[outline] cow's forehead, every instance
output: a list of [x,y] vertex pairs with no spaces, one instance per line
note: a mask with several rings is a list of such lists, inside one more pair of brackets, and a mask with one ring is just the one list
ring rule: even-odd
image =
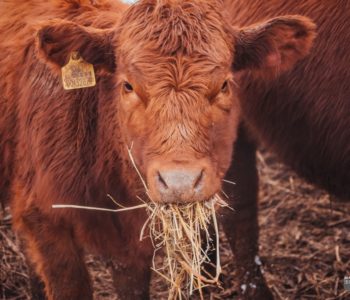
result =
[[219,1],[193,0],[195,1],[169,1],[171,0],[153,1],[149,0],[139,2],[128,9],[121,20],[117,36],[119,49],[120,48],[126,52],[133,50],[140,51],[144,49],[158,51],[163,55],[172,55],[179,53],[190,56],[196,54],[209,55],[218,61],[232,51],[233,44],[229,26],[225,21],[220,11]]

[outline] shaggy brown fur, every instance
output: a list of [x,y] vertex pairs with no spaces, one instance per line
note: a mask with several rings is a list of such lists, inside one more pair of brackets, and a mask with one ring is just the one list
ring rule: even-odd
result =
[[[240,26],[245,26],[283,14],[301,14],[314,20],[317,26],[318,35],[310,55],[296,66],[292,71],[284,74],[275,80],[255,80],[253,74],[245,74],[237,81],[241,85],[240,96],[244,123],[249,129],[250,135],[263,142],[278,154],[282,160],[311,182],[323,188],[340,199],[350,201],[350,68],[348,48],[350,41],[350,2],[341,0],[306,0],[302,1],[252,0],[227,0],[225,2],[231,22]],[[236,145],[240,145],[235,151],[234,166],[236,161],[244,166],[244,170],[239,174],[234,167],[230,174],[231,178],[237,182],[237,187],[232,191],[233,195],[241,194],[245,197],[236,204],[237,218],[226,219],[225,226],[230,227],[237,239],[231,244],[242,249],[250,249],[251,253],[243,257],[246,262],[238,261],[240,271],[244,273],[249,262],[254,267],[253,259],[257,252],[258,226],[256,220],[256,205],[257,193],[251,190],[257,183],[255,164],[255,142],[241,134]],[[253,298],[256,291],[247,283],[246,295]],[[245,274],[247,282],[255,282],[255,279]],[[247,214],[245,222],[238,219]],[[244,240],[245,235],[250,240]]]
[[290,73],[286,73],[277,80],[265,83],[257,82],[252,83],[250,78],[245,78],[241,97],[244,115],[247,122],[254,133],[277,152],[286,163],[307,179],[332,193],[341,199],[350,200],[350,99],[350,72],[349,55],[347,49],[350,40],[349,1],[311,0],[295,3],[291,1],[266,1],[252,0],[248,1],[227,1],[229,6],[232,10],[230,14],[232,22],[242,25],[249,24],[282,14],[301,14],[309,17],[316,22],[318,29],[318,37],[314,46],[315,51],[296,68]]
[[[115,1],[78,1],[50,0],[17,1],[1,0],[0,5],[1,16],[0,23],[0,176],[1,200],[11,202],[15,227],[23,240],[28,258],[45,284],[46,295],[50,299],[92,299],[90,281],[83,259],[85,251],[93,251],[108,257],[116,257],[121,263],[116,271],[117,291],[122,299],[147,299],[152,248],[149,240],[138,242],[139,232],[146,217],[143,211],[126,212],[121,214],[52,209],[52,204],[62,203],[104,207],[112,207],[113,203],[105,196],[109,193],[123,205],[130,206],[137,203],[136,195],[143,195],[142,186],[128,158],[127,147],[131,147],[137,165],[146,181],[153,200],[163,202],[206,201],[220,190],[222,180],[230,164],[233,144],[236,138],[240,115],[240,108],[231,66],[242,74],[248,72],[259,76],[272,77],[289,68],[308,53],[314,36],[314,24],[307,19],[299,16],[280,17],[242,30],[234,28],[223,18],[221,1],[158,1],[144,0],[126,10],[125,6]],[[97,79],[96,87],[70,91],[63,91],[59,70],[67,61],[72,51],[78,51],[84,59],[94,65]],[[243,247],[234,247],[243,268],[251,268],[251,256],[245,257],[252,245],[246,245],[247,237],[237,241]],[[261,279],[256,295],[270,295]],[[193,187],[185,181],[199,170]],[[242,212],[241,222],[250,214]]]

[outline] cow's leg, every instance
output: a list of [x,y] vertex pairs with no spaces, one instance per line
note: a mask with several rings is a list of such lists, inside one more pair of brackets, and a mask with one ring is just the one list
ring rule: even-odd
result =
[[29,273],[28,271],[29,276],[31,292],[32,299],[39,300],[46,300],[47,298],[45,292],[45,287],[44,282],[43,282],[35,271],[34,267],[33,267],[30,262],[28,265]]
[[113,266],[112,271],[114,284],[118,295],[122,300],[126,300],[131,299],[140,300],[149,299],[149,290],[151,274],[151,258],[140,258],[140,257],[132,262],[113,262]]
[[226,178],[235,183],[235,185],[225,184],[225,190],[231,199],[231,204],[235,211],[233,212],[226,209],[222,209],[222,224],[234,254],[235,258],[240,289],[241,297],[247,299],[257,299],[261,300],[274,298],[273,297],[261,273],[260,262],[258,255],[258,240],[259,232],[257,216],[258,179],[256,167],[256,148],[254,143],[250,142],[244,129],[240,128],[238,138],[236,142],[232,164],[227,174]]
[[[121,251],[117,258],[111,265],[114,284],[118,295],[123,300],[133,299],[138,300],[149,299],[149,292],[151,273],[151,266],[154,249],[149,238],[142,241],[139,240],[140,232],[139,230],[134,230],[125,228],[125,232],[128,232],[128,240],[124,245],[126,252]],[[135,220],[134,224],[137,224],[138,220]]]
[[40,300],[44,300],[46,299],[45,290],[44,291],[45,286],[43,282],[35,271],[35,268],[31,260],[28,255],[27,250],[27,248],[24,240],[20,238],[20,248],[25,257],[26,263],[28,269],[28,273],[32,299]]
[[75,241],[72,229],[64,222],[54,222],[50,216],[43,214],[39,209],[31,208],[21,213],[17,219],[14,215],[15,226],[20,234],[25,240],[26,252],[32,263],[35,267],[39,277],[44,281],[47,298],[50,300],[59,300],[66,299],[75,300],[82,299],[87,300],[92,299],[92,292],[90,280],[84,260],[83,253]]

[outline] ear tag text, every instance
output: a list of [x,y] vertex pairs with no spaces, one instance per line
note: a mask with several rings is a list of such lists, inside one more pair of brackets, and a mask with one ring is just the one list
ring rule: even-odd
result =
[[72,52],[70,56],[69,62],[64,66],[63,66],[61,70],[62,74],[62,81],[64,89],[67,90],[77,89],[91,87],[95,86],[96,84],[94,69],[93,65],[83,60],[83,59],[78,52]]

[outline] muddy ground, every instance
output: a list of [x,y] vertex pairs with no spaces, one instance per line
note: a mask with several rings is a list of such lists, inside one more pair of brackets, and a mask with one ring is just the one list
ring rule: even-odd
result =
[[[343,286],[344,276],[350,276],[350,204],[346,205],[335,201],[326,193],[306,183],[278,161],[272,154],[259,152],[258,156],[260,179],[260,254],[267,282],[277,299],[350,299],[350,291],[346,291]],[[8,214],[2,212],[0,219],[0,299],[30,299],[27,270],[23,256],[19,250],[16,238],[10,227],[11,220]],[[97,258],[90,256],[86,258],[94,281],[95,299],[100,300],[118,299],[114,292],[109,268],[106,263]],[[222,248],[224,276],[223,289],[213,289],[207,299],[235,299],[239,286],[235,285],[234,260],[223,236]],[[166,287],[160,278],[153,276],[151,289],[152,293],[152,299],[166,299],[167,293]]]

